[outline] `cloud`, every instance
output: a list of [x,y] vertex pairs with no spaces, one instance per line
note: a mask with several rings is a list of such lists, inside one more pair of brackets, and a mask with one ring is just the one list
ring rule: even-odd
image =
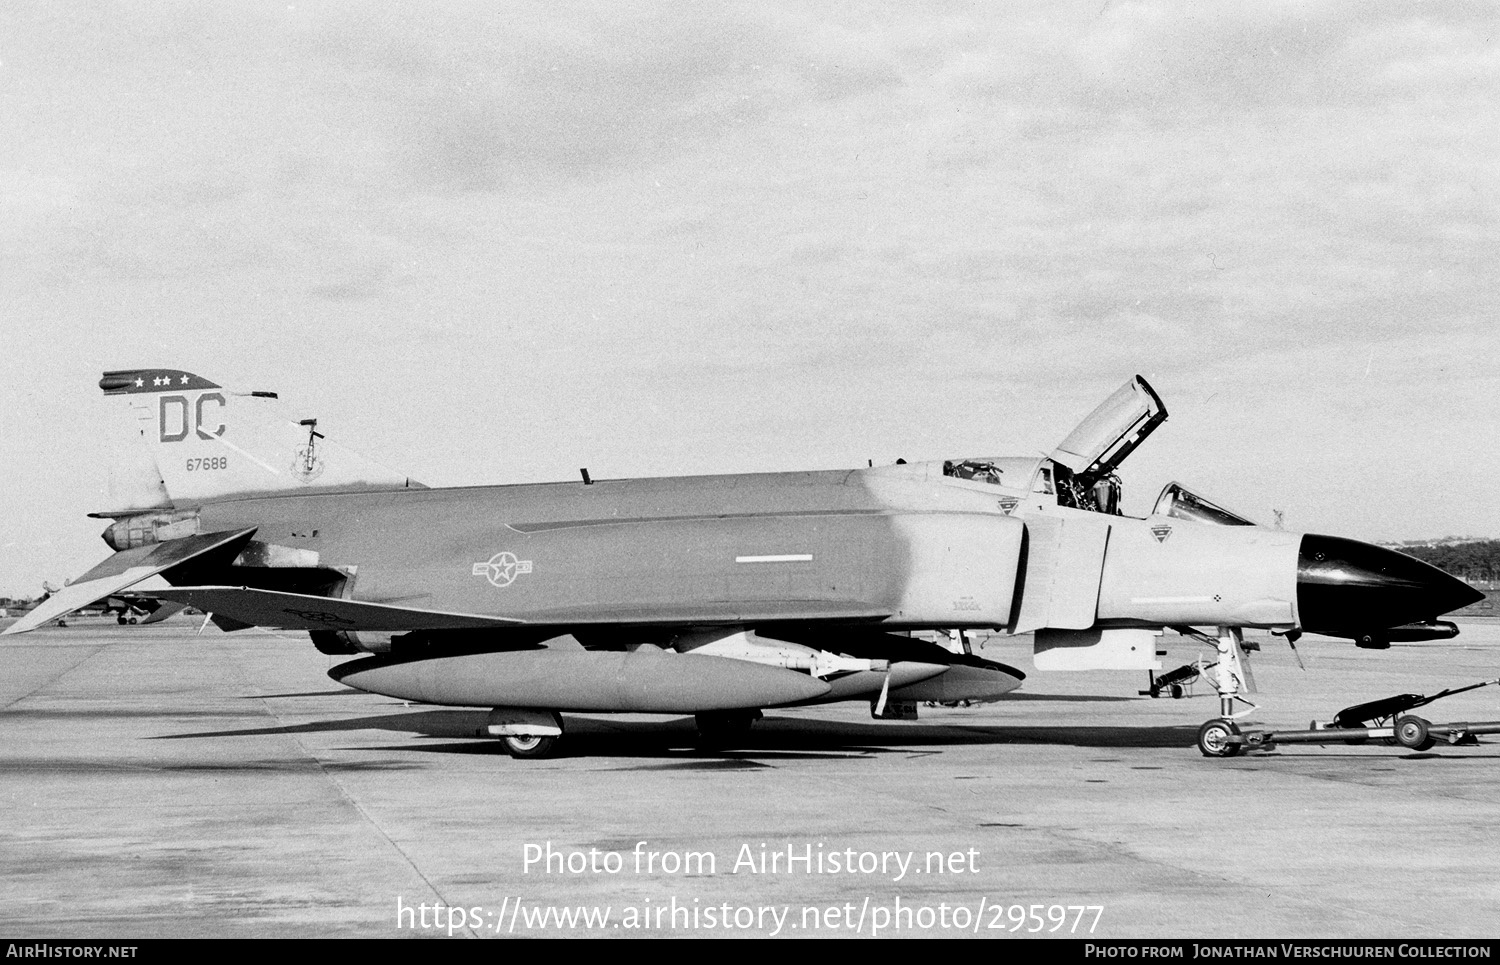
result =
[[[836,99],[895,79],[857,57],[820,61],[806,56],[807,41],[792,34],[787,23],[748,6],[600,6],[560,19],[555,4],[495,7],[423,9],[420,17],[395,18],[413,30],[393,31],[391,20],[350,18],[330,25],[304,42],[367,100],[381,105],[392,161],[417,189],[442,192],[499,191],[539,182],[546,184],[674,157],[739,126],[750,125],[805,98]],[[819,49],[852,53],[853,46],[835,40]]]
[[[79,366],[143,364],[165,356],[312,389],[317,414],[344,417],[390,447],[389,463],[413,449],[469,481],[513,477],[504,448],[471,441],[498,432],[525,452],[532,479],[577,468],[555,441],[576,430],[642,472],[682,469],[640,451],[728,467],[750,450],[758,468],[786,468],[808,454],[833,461],[889,433],[911,457],[922,447],[993,446],[1003,432],[1050,445],[1057,417],[1141,370],[1176,401],[1264,379],[1286,388],[1288,401],[1243,402],[1231,449],[1207,419],[1188,448],[1233,468],[1243,447],[1268,460],[1296,444],[1297,405],[1346,420],[1377,407],[1390,452],[1422,452],[1435,421],[1483,438],[1486,396],[1467,364],[1491,355],[1493,238],[1500,234],[1492,172],[1500,80],[1490,14],[1482,5],[1095,3],[886,6],[376,3],[201,6],[46,4],[10,16],[0,50],[7,136],[0,144],[0,299],[40,338],[20,340],[39,384],[78,384]],[[1390,398],[1359,389],[1372,346]],[[1473,501],[1500,506],[1480,451]],[[46,423],[29,438],[81,437],[77,427]],[[1357,489],[1369,473],[1351,458],[1337,472]],[[1441,395],[1454,385],[1471,416],[1452,416]],[[356,387],[330,384],[330,358]],[[470,437],[452,442],[442,428],[459,421]]]

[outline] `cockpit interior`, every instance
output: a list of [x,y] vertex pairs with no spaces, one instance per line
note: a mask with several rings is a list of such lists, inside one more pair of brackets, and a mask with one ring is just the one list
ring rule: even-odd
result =
[[[943,475],[955,478],[1055,496],[1059,505],[1072,508],[1111,515],[1121,515],[1122,484],[1119,477],[1113,471],[1094,476],[1075,474],[1069,469],[1050,460],[1022,460],[1025,470],[1034,472],[1032,479],[1017,476],[1019,467],[1000,465],[998,460],[965,459],[944,461]],[[1009,464],[1018,460],[1003,460]]]

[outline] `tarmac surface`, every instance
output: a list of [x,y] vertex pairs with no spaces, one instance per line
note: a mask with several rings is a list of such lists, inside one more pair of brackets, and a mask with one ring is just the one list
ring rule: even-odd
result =
[[[864,704],[769,712],[741,746],[718,752],[696,749],[691,718],[566,716],[571,756],[525,763],[475,733],[484,712],[416,706],[343,689],[324,675],[333,664],[300,634],[222,633],[180,616],[149,628],[83,619],[0,642],[0,934],[9,938],[526,936],[771,935],[1162,938],[1436,938],[1496,936],[1500,919],[1500,742],[1415,753],[1400,747],[1291,745],[1231,759],[1204,759],[1193,745],[1198,726],[1218,709],[1208,685],[1181,700],[1138,697],[1144,673],[1030,673],[1027,638],[990,643],[984,653],[1029,671],[1022,691],[982,707],[922,709],[918,722],[872,722]],[[1261,723],[1300,728],[1349,704],[1401,692],[1428,693],[1500,675],[1500,621],[1468,621],[1457,640],[1361,652],[1345,641],[1303,638],[1304,672],[1279,639],[1254,656]],[[1451,697],[1419,712],[1432,721],[1500,720],[1500,686]],[[1169,634],[1169,670],[1205,649]]]

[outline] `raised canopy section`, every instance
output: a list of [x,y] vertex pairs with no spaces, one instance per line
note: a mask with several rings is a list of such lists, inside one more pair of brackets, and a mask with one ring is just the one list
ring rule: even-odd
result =
[[1114,393],[1083,420],[1051,454],[1053,459],[1088,482],[1108,475],[1159,425],[1167,419],[1167,411],[1155,392],[1143,378],[1137,375]]

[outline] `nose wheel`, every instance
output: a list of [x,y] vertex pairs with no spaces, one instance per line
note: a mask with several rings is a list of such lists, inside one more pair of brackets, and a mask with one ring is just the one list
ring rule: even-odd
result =
[[1220,758],[1236,756],[1242,752],[1244,745],[1238,738],[1240,734],[1238,726],[1232,721],[1225,719],[1214,719],[1203,724],[1198,731],[1197,745],[1203,756]]

